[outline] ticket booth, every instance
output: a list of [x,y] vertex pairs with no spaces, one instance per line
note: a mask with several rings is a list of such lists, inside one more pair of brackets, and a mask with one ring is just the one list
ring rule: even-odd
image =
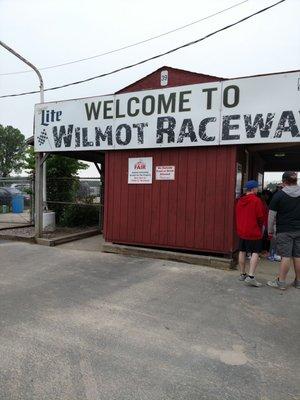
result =
[[[180,70],[168,67],[163,67],[112,95],[36,105],[35,122],[35,148],[38,155],[54,152],[96,162],[101,159],[101,169],[105,179],[104,224],[104,237],[107,242],[122,244],[231,256],[237,249],[234,214],[236,199],[242,192],[245,180],[256,179],[262,184],[264,171],[299,170],[300,127],[299,96],[300,71],[232,79],[227,79]],[[53,111],[61,120],[43,126],[41,119],[42,112]],[[37,173],[40,180],[43,174]]]

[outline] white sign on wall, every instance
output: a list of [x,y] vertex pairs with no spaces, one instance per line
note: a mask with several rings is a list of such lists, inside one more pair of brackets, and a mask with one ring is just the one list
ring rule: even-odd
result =
[[152,157],[145,157],[143,158],[129,158],[128,161],[128,184],[151,184],[152,182],[152,167],[153,161]]
[[300,142],[300,93],[298,86],[300,73],[294,72],[198,84],[89,98],[38,104],[35,108],[35,150],[41,152],[136,149],[155,148],[169,148],[239,144]]
[[161,86],[167,86],[168,84],[168,70],[165,70],[161,71],[161,80],[160,82]]
[[156,166],[156,180],[174,180],[175,178],[175,166]]

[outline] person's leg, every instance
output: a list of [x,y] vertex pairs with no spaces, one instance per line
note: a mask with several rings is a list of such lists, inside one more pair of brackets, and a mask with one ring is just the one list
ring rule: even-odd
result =
[[286,280],[287,275],[290,268],[290,264],[291,258],[289,257],[282,257],[280,265],[279,274],[279,281],[281,282],[285,282]]
[[245,280],[247,276],[246,271],[246,242],[245,240],[240,238],[239,241],[239,253],[238,258],[239,268],[240,272],[239,281],[243,281]]
[[293,255],[293,251],[294,239],[289,232],[284,232],[286,233],[281,233],[277,234],[277,238],[276,239],[278,254],[282,256],[281,260],[278,277],[272,281],[268,281],[268,286],[278,288],[284,290],[287,288],[286,283],[286,279],[290,266],[290,261]]
[[274,261],[281,261],[281,256],[278,254],[277,249],[277,245],[276,238],[277,237],[273,238],[274,242],[274,250],[273,257]]
[[248,276],[245,280],[246,284],[251,286],[258,287],[262,286],[262,284],[257,281],[255,277],[255,272],[258,264],[259,258],[259,254],[261,250],[262,246],[262,242],[261,240],[252,241],[252,242],[248,244],[251,245],[251,251],[252,255],[251,255],[249,272]]
[[273,237],[270,242],[269,256],[268,259],[270,261],[274,261],[274,255],[276,252],[276,242],[274,237]]
[[245,274],[246,268],[246,252],[242,251],[241,252],[240,250],[238,259],[240,272],[241,274]]
[[300,232],[295,232],[294,237],[293,259],[294,268],[295,272],[295,278],[294,285],[295,287],[300,289]]
[[293,260],[294,265],[295,275],[296,280],[300,281],[300,258],[298,257],[294,257]]
[[256,269],[258,264],[259,258],[259,254],[257,253],[252,253],[252,255],[250,261],[249,276],[254,276],[255,274]]

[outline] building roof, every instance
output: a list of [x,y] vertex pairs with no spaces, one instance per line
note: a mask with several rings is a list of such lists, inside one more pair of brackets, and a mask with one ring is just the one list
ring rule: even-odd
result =
[[[203,83],[221,81],[225,80],[226,78],[219,77],[201,73],[194,72],[167,66],[163,66],[154,71],[138,80],[128,85],[116,92],[116,94],[135,91],[155,89],[186,85],[199,83]],[[162,87],[161,83],[161,71],[168,71],[168,83]]]

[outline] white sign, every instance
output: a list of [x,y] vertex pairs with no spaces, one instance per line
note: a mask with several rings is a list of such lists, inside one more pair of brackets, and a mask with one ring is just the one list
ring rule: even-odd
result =
[[298,88],[300,73],[278,74],[208,83],[159,89],[114,95],[39,104],[35,108],[35,151],[44,152],[134,149],[224,145],[229,144],[276,143],[293,142],[300,142],[300,92]]
[[153,162],[152,157],[147,157],[145,158],[129,158],[128,161],[128,184],[151,184],[152,182],[152,166]]
[[232,104],[230,109],[223,106],[221,116],[222,125],[220,141],[221,144],[240,144],[265,143],[300,142],[300,92],[297,84],[300,73],[290,73],[232,80],[230,82],[230,89],[227,85],[228,93],[228,105]]
[[161,71],[161,86],[167,86],[168,84],[168,70],[165,70]]
[[175,166],[156,166],[156,180],[174,180],[175,178]]

